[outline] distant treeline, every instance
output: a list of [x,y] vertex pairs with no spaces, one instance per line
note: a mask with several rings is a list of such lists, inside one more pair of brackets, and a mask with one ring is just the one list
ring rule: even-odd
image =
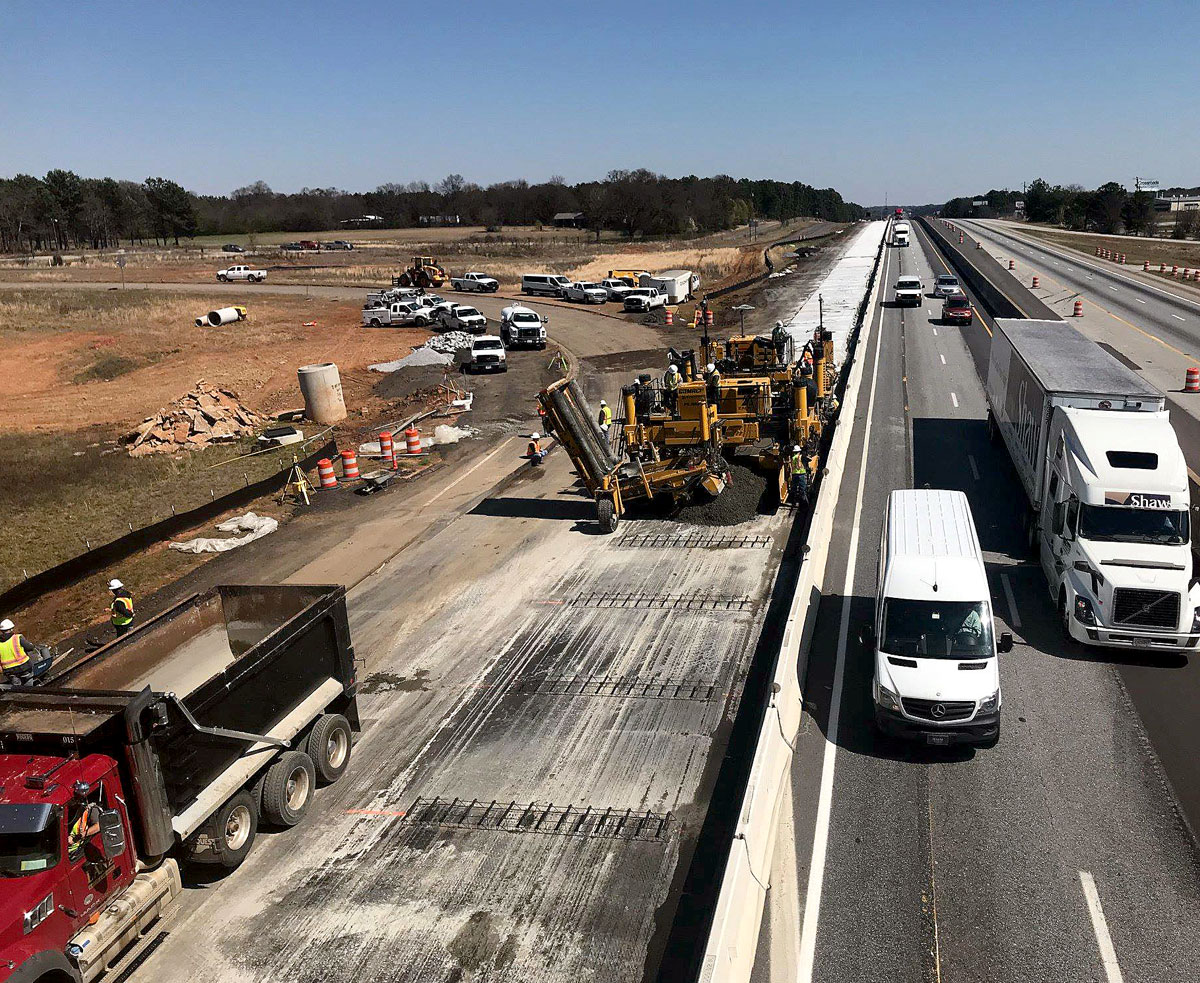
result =
[[618,230],[633,236],[722,231],[753,219],[784,220],[804,216],[843,222],[864,218],[865,209],[845,201],[834,189],[817,189],[800,182],[737,179],[727,176],[670,178],[645,170],[611,170],[604,180],[571,185],[556,177],[537,185],[519,179],[481,187],[454,173],[432,187],[424,182],[383,185],[371,192],[355,193],[334,189],[306,189],[294,194],[277,193],[260,181],[224,196],[196,196],[170,180],[151,177],[141,184],[107,178],[83,178],[70,171],[54,170],[41,179],[26,174],[0,180],[0,248],[9,251],[102,247],[152,240],[163,243],[197,235],[336,230],[363,216],[380,216],[377,225],[390,228],[414,227],[430,216],[457,216],[462,224],[491,226],[549,224],[557,213],[581,213],[584,228]]
[[[1042,179],[1036,179],[1023,192],[991,190],[985,195],[954,198],[941,207],[943,217],[984,217],[1014,215],[1017,201],[1024,201],[1024,214],[1030,221],[1056,224],[1073,230],[1140,235],[1156,235],[1159,220],[1169,215],[1174,218],[1173,236],[1183,239],[1200,231],[1200,214],[1194,211],[1166,213],[1156,211],[1154,207],[1155,194],[1147,191],[1130,192],[1117,182],[1109,182],[1093,190],[1088,190],[1079,185],[1052,185]],[[1165,196],[1195,194],[1197,189],[1173,188],[1162,191]],[[986,206],[974,206],[973,201],[987,200]]]

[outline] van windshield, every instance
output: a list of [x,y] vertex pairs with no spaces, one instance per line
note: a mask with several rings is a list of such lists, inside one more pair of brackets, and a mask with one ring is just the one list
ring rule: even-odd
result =
[[881,636],[880,649],[890,654],[924,658],[989,658],[993,651],[991,615],[986,602],[946,602],[888,598],[884,605],[884,629]]
[[1183,545],[1189,541],[1189,513],[1185,510],[1159,510],[1083,504],[1080,509],[1078,536],[1082,539],[1090,540],[1173,545]]

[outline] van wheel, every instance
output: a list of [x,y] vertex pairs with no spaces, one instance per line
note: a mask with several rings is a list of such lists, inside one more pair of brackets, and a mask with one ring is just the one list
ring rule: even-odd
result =
[[314,723],[306,744],[306,750],[313,763],[317,777],[322,783],[331,784],[341,778],[348,766],[353,744],[351,727],[345,717],[339,714],[324,714]]
[[196,860],[217,864],[231,870],[239,866],[248,854],[253,844],[258,829],[258,810],[249,791],[242,790],[225,802],[200,828],[196,837],[207,839],[207,848],[194,854]]
[[1039,549],[1038,538],[1038,515],[1030,510],[1026,515],[1025,531],[1026,535],[1026,543],[1029,555],[1035,558],[1038,556]]
[[267,769],[262,791],[262,815],[271,824],[290,827],[300,822],[311,803],[316,777],[313,761],[306,753],[299,751],[287,751]]
[[990,441],[994,444],[998,444],[1000,439],[999,433],[993,413],[989,410],[986,417],[988,434]]

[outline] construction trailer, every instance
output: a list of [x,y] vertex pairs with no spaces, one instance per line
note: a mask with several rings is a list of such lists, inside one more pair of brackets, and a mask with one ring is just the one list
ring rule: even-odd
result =
[[645,423],[635,421],[639,387],[628,386],[623,393],[627,423],[620,436],[624,453],[615,454],[607,433],[601,429],[576,380],[562,379],[538,394],[546,413],[546,426],[560,441],[596,504],[597,521],[605,532],[614,532],[629,503],[666,496],[679,505],[699,495],[716,496],[724,490],[728,467],[722,455],[716,408],[708,402],[704,382],[685,383],[678,388],[674,414],[664,409],[662,400]]

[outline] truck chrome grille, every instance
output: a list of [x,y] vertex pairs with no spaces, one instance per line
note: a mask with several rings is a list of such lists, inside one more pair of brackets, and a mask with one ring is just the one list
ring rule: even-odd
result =
[[942,701],[911,698],[902,698],[902,704],[905,711],[910,716],[939,723],[965,720],[971,717],[975,709],[975,703],[971,701]]
[[1179,623],[1180,595],[1175,592],[1148,589],[1118,588],[1114,590],[1113,613],[1113,623],[1119,625],[1176,629]]

